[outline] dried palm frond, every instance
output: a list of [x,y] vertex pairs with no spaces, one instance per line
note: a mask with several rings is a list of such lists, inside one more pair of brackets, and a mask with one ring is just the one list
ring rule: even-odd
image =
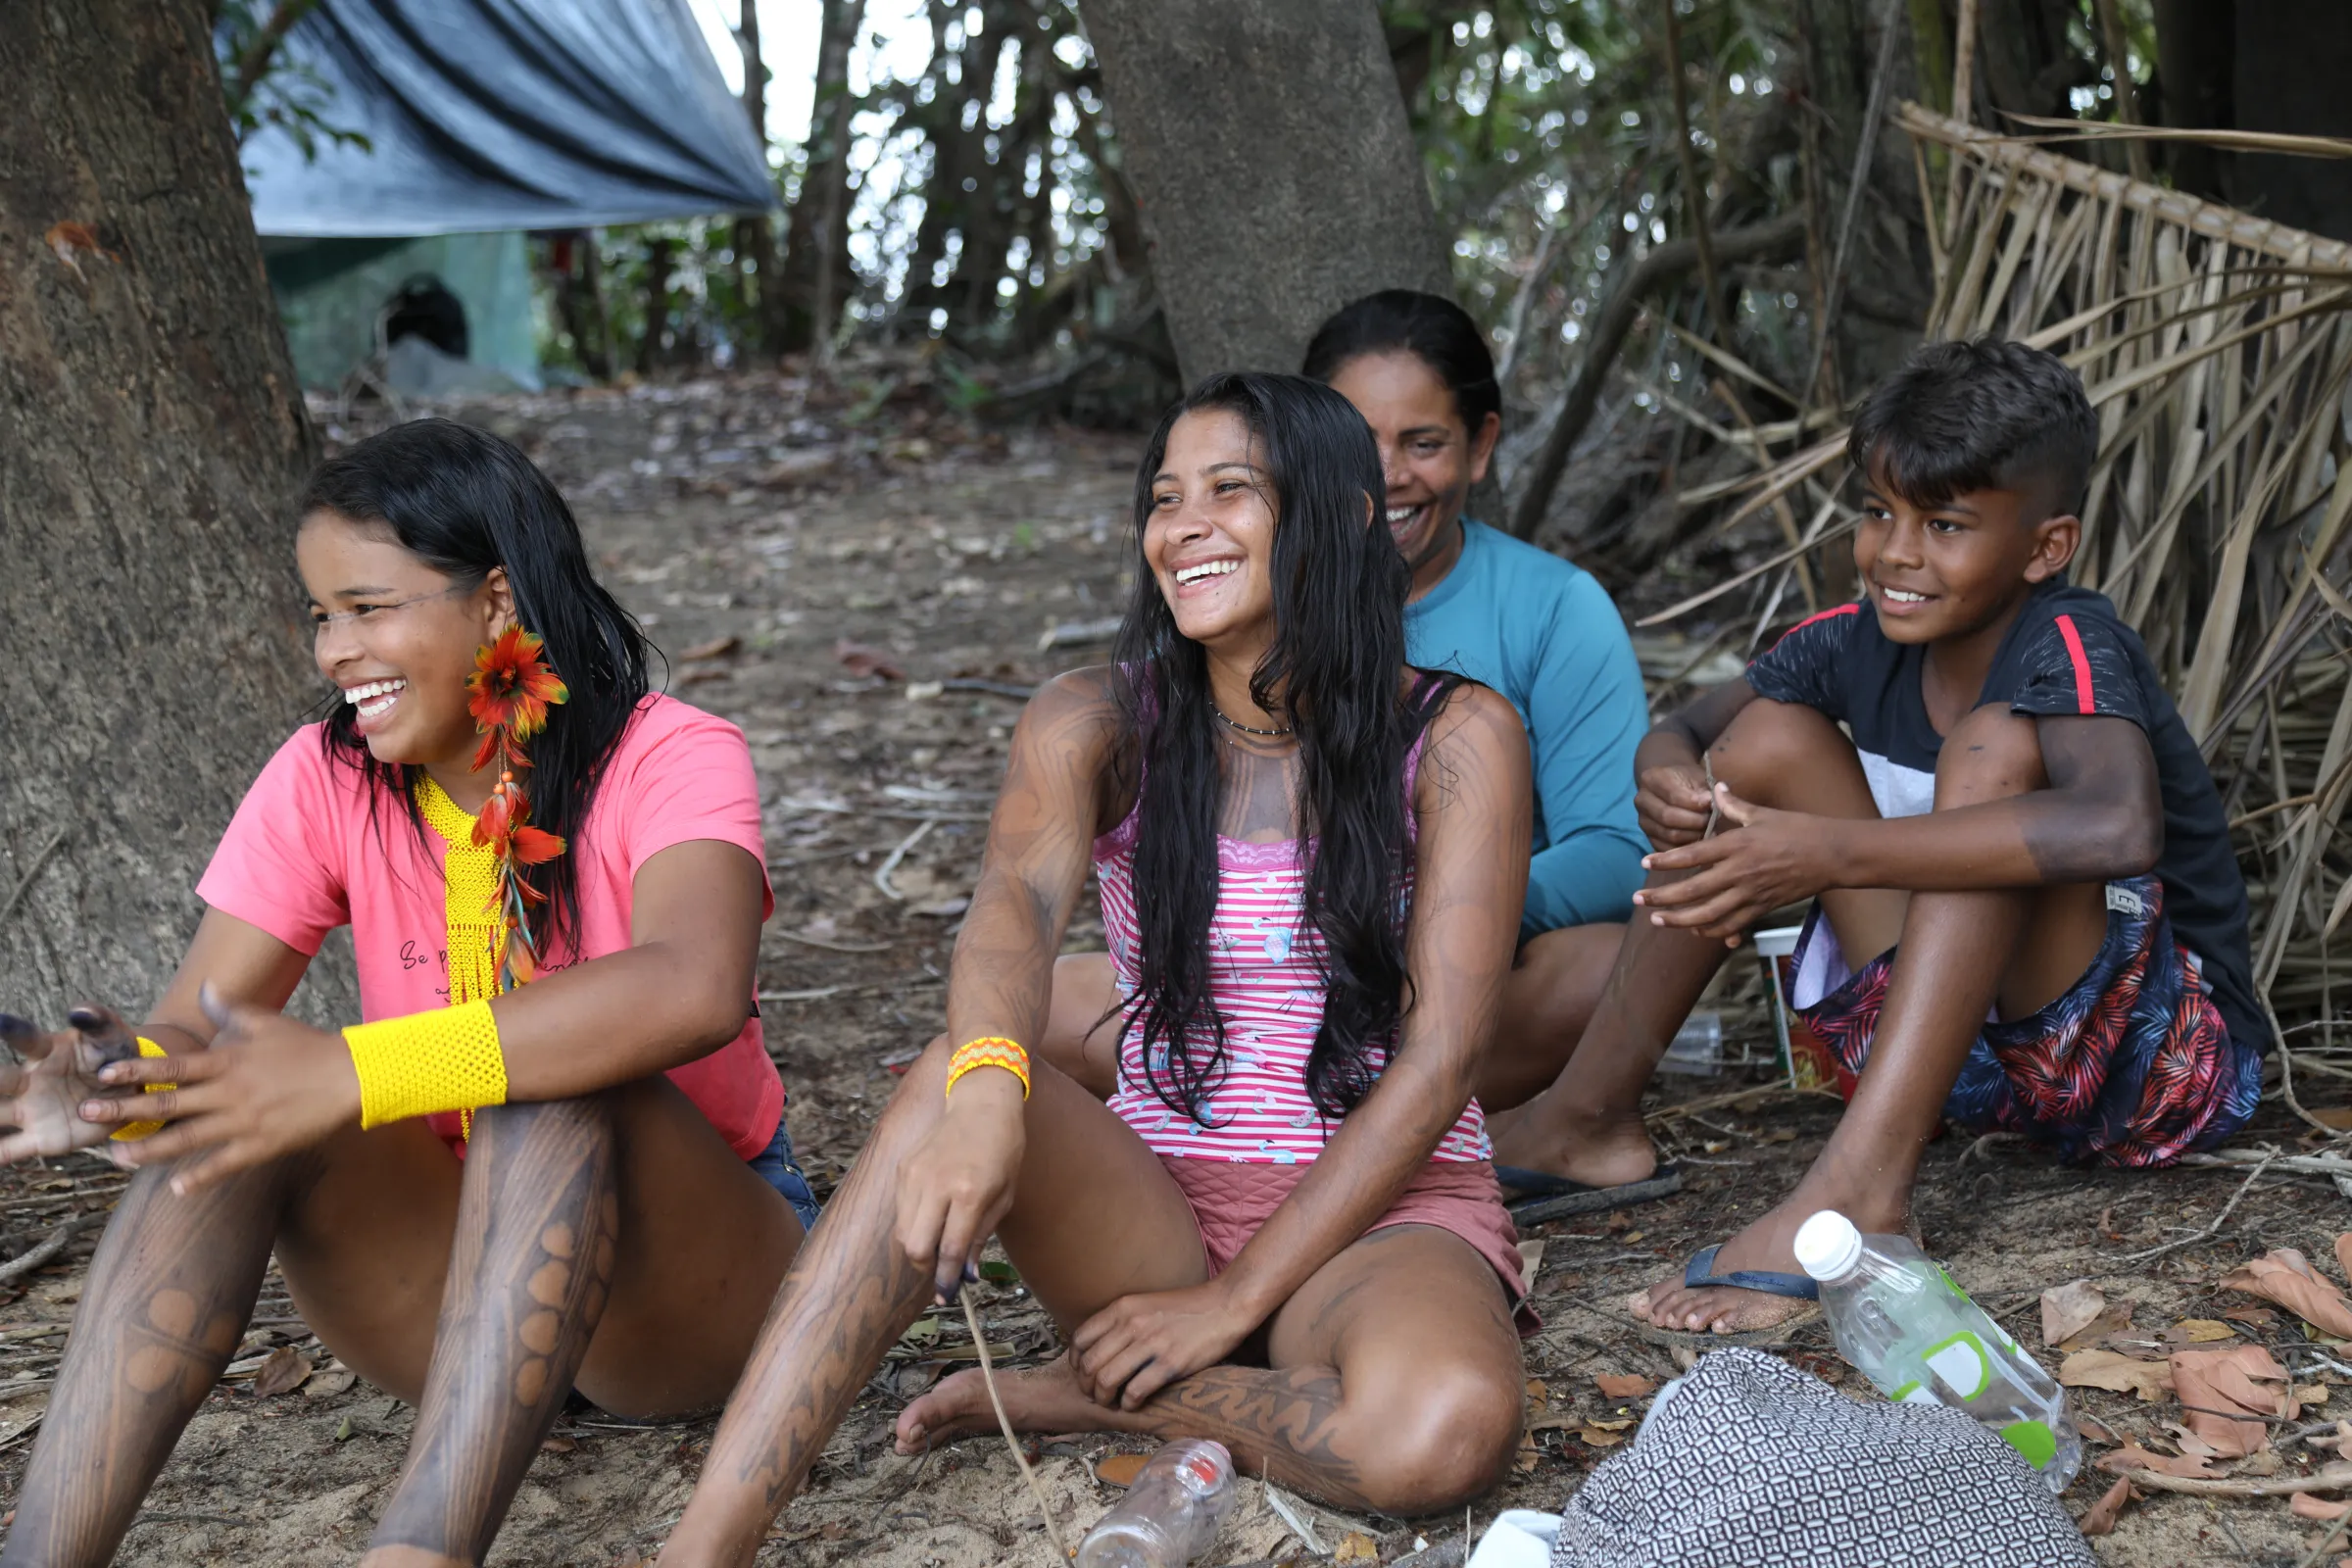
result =
[[[2278,1013],[2317,1017],[2316,1033],[2297,1029],[2293,1065],[2352,1077],[2352,1025],[2338,1038],[2329,937],[2352,904],[2352,850],[2342,822],[2352,792],[2352,247],[2145,182],[1903,103],[1889,117],[1917,141],[1942,150],[1948,188],[1924,194],[1936,291],[1924,331],[1930,340],[1995,334],[2051,348],[2081,372],[2102,428],[2073,577],[2109,595],[2144,639],[2224,790],[2254,901],[2255,980]],[[1823,475],[1840,461],[1846,432],[1787,420],[1778,426],[1720,425],[1722,441],[1752,456],[1757,471],[1684,501],[1739,499],[1722,526],[1786,503],[1801,487],[1822,502],[1808,528],[1765,563],[1642,621],[1669,620],[1765,572],[1789,569],[1852,525]],[[2352,143],[2299,150],[2352,156]]]

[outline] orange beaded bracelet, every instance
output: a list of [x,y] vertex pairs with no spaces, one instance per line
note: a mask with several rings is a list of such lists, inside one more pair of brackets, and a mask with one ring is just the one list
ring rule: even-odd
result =
[[967,1042],[952,1054],[946,1092],[951,1095],[958,1080],[965,1074],[980,1067],[995,1066],[1010,1072],[1020,1081],[1024,1100],[1029,1098],[1031,1087],[1028,1052],[1016,1042],[1004,1037],[983,1037]]

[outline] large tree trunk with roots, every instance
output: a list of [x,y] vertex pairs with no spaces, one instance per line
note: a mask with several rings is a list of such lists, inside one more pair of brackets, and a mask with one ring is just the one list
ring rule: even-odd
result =
[[[0,31],[0,1005],[56,1023],[70,1001],[99,999],[138,1015],[172,972],[200,911],[193,887],[241,792],[314,699],[284,507],[314,449],[260,259],[200,0],[19,0]],[[349,1016],[347,979],[317,1003]]]
[[1105,95],[1150,243],[1153,275],[1187,382],[1223,369],[1295,370],[1313,328],[1334,309],[1386,286],[1451,293],[1446,245],[1438,228],[1377,10],[1371,0],[1088,0],[1083,19],[1103,72]]

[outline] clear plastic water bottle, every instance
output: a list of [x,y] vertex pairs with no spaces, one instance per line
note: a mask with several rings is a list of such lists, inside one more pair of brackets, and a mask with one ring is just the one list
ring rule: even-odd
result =
[[1840,1353],[1891,1400],[1943,1403],[1968,1411],[2040,1471],[2053,1493],[2063,1493],[2082,1465],[2082,1441],[2069,1416],[2063,1391],[2043,1368],[1970,1298],[1941,1268],[1903,1236],[1863,1235],[1840,1213],[1826,1209],[1805,1220],[1793,1242],[1799,1264],[1820,1286],[1821,1303]]
[[1123,1497],[1083,1540],[1076,1554],[1077,1568],[1182,1568],[1208,1550],[1239,1495],[1231,1451],[1212,1440],[1185,1439],[1166,1444],[1145,1464]]

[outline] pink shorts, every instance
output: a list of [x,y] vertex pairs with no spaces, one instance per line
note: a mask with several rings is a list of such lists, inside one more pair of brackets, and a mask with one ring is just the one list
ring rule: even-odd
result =
[[[1542,1321],[1527,1300],[1516,1232],[1504,1206],[1492,1165],[1486,1162],[1430,1161],[1366,1232],[1400,1225],[1427,1225],[1457,1235],[1493,1266],[1502,1285],[1523,1338],[1536,1333]],[[1287,1165],[1164,1156],[1159,1156],[1193,1210],[1212,1276],[1223,1272],[1308,1171],[1310,1163]]]

